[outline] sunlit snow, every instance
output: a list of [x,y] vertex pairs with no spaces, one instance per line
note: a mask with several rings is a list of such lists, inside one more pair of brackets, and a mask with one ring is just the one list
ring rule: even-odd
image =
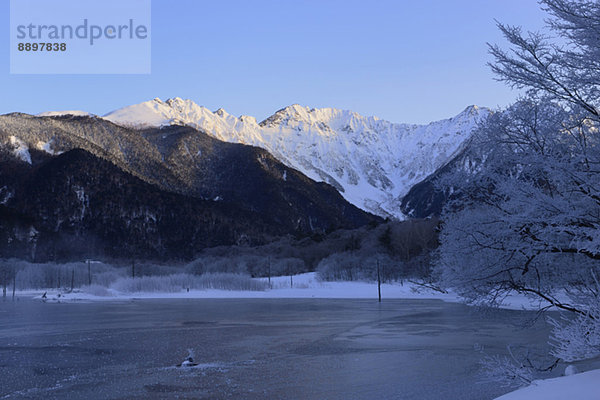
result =
[[373,117],[364,117],[354,112],[331,108],[313,109],[297,105],[286,107],[259,124],[254,117],[244,116],[238,118],[221,109],[214,112],[191,101],[177,98],[164,101],[157,99],[126,107],[107,114],[104,118],[118,124],[131,127],[165,126],[173,124],[188,125],[203,131],[220,140],[257,146],[266,149],[282,162],[302,172],[314,180],[327,182],[338,189],[345,199],[361,208],[382,216],[403,217],[400,207],[401,199],[413,185],[421,181],[451,160],[463,147],[479,120],[488,115],[490,110],[473,106],[468,107],[456,117],[424,125],[396,124]]

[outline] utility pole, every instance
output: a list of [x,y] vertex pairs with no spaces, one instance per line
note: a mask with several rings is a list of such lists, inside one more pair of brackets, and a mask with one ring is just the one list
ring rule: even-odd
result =
[[377,259],[377,271],[378,289],[378,301],[381,302],[381,283],[380,270],[379,259]]
[[268,256],[268,282],[269,288],[273,288],[271,286],[271,263],[270,256]]

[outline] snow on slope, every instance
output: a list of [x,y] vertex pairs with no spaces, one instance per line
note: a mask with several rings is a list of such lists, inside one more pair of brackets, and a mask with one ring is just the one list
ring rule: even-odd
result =
[[220,109],[214,112],[191,101],[176,98],[165,101],[157,99],[126,107],[107,114],[104,118],[120,125],[138,127],[161,126],[173,124],[188,125],[203,131],[220,140],[257,146],[266,149],[282,162],[302,172],[314,180],[327,182],[337,188],[346,200],[361,208],[381,216],[403,218],[400,208],[401,199],[413,185],[419,182],[449,161],[462,147],[471,134],[478,121],[489,114],[489,110],[475,106],[468,107],[456,117],[423,125],[397,124],[374,117],[364,117],[354,112],[331,108],[313,109],[297,105],[286,107],[259,124],[255,118],[247,116],[235,117]]
[[9,136],[9,142],[12,147],[12,153],[18,158],[25,162],[31,164],[32,162],[30,153],[27,144],[18,138],[14,136]]
[[63,116],[67,115],[78,116],[89,116],[91,117],[95,115],[84,111],[75,110],[71,110],[69,111],[52,111],[44,112],[37,114],[37,116],[42,117]]

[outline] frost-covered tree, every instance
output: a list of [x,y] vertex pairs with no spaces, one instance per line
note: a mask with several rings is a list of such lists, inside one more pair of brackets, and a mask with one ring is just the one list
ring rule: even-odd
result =
[[553,345],[553,355],[554,355],[566,361],[572,361],[596,357],[600,356],[600,313],[600,298],[597,296],[590,296],[585,306],[585,313],[577,315],[575,319],[564,318],[560,321],[554,320],[550,320],[554,327],[552,335]]
[[7,287],[11,284],[13,284],[13,280],[15,272],[14,267],[8,263],[0,260],[0,285],[2,288],[2,297],[6,297],[7,293]]
[[[505,111],[492,116],[480,128],[471,145],[472,158],[481,162],[443,179],[441,183],[462,192],[457,203],[451,204],[445,216],[441,237],[439,271],[444,282],[472,300],[494,303],[512,290],[536,296],[548,305],[579,312],[576,306],[559,298],[557,294],[566,291],[573,293],[588,293],[593,287],[592,271],[600,259],[600,242],[597,235],[600,224],[600,203],[595,199],[594,186],[600,188],[600,174],[595,173],[586,162],[600,163],[600,155],[591,150],[597,139],[584,124],[576,128],[577,134],[587,136],[584,142],[563,128],[571,119],[569,113],[558,105],[547,100],[529,99],[520,101]],[[581,156],[585,150],[587,158]]]
[[515,88],[528,89],[547,95],[567,105],[571,111],[583,117],[598,121],[600,117],[600,39],[600,3],[596,0],[542,0],[541,4],[551,17],[548,21],[549,33],[523,33],[521,28],[499,24],[499,28],[512,46],[508,52],[498,45],[490,45],[490,51],[495,59],[490,66],[500,80]]
[[600,1],[543,0],[542,5],[551,15],[548,34],[523,33],[521,29],[500,24],[500,28],[512,47],[507,51],[495,45],[489,48],[495,59],[491,66],[498,78],[514,87],[527,90],[527,95],[506,110],[493,114],[479,129],[473,140],[468,160],[463,169],[441,180],[440,184],[453,192],[455,200],[444,212],[437,270],[442,281],[473,302],[495,304],[513,290],[539,299],[542,308],[555,307],[577,314],[575,320],[555,323],[556,354],[566,360],[597,353],[597,339],[590,338],[590,332],[600,332],[600,320],[594,314],[599,294],[595,280],[600,268],[600,93]]

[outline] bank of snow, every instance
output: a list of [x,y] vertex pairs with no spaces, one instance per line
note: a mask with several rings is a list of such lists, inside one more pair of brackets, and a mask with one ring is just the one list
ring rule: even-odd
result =
[[600,369],[598,369],[573,375],[543,380],[535,381],[529,386],[507,394],[495,399],[498,400],[563,400],[567,399],[572,400],[596,400],[600,399]]
[[[92,300],[115,300],[149,298],[147,299],[168,298],[328,298],[377,299],[378,295],[377,284],[368,282],[322,282],[317,278],[315,272],[291,276],[272,277],[270,287],[265,290],[218,290],[214,289],[196,290],[183,288],[179,291],[171,292],[123,292],[111,288],[95,287],[83,288],[71,292],[59,291],[55,289],[46,292],[46,301]],[[396,282],[381,284],[382,299],[438,299],[448,301],[459,301],[455,295],[434,291],[409,282]],[[41,298],[42,294],[38,291],[21,294],[33,295],[37,298]],[[268,278],[256,278],[256,280],[268,283]]]
[[[347,281],[341,282],[327,282],[319,280],[315,272],[296,275],[273,277],[269,286],[267,278],[254,278],[254,280],[265,283],[266,290],[189,289],[180,284],[181,289],[165,291],[118,290],[124,285],[112,285],[108,288],[95,285],[78,289],[72,292],[49,289],[46,293],[45,301],[96,300],[158,299],[205,298],[310,298],[333,299],[378,299],[378,288],[376,282]],[[382,299],[435,299],[452,302],[461,302],[460,298],[453,293],[443,293],[409,281],[404,282],[382,283],[381,288]],[[522,295],[515,294],[506,298],[501,304],[500,308],[520,310],[537,310],[546,305]],[[41,299],[43,292],[37,291],[28,291],[20,294]]]

